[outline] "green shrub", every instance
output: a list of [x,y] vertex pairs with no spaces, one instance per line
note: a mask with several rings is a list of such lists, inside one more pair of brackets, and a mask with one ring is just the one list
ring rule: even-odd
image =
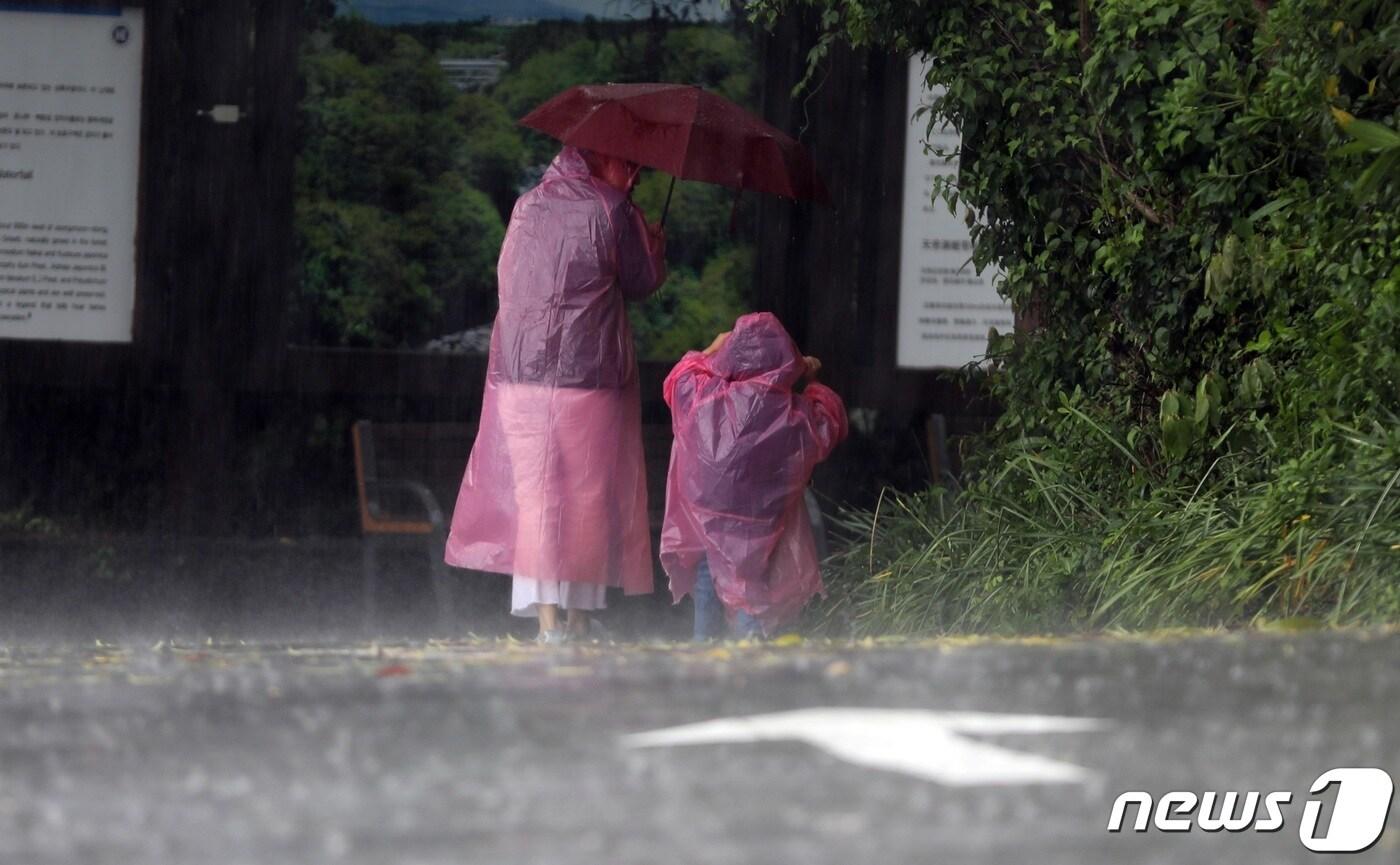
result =
[[352,18],[334,19],[328,32],[311,35],[303,47],[302,64],[307,90],[301,109],[303,141],[297,164],[297,231],[303,278],[291,301],[291,337],[294,342],[338,346],[415,347],[426,339],[487,321],[494,311],[495,263],[504,229],[500,208],[509,206],[524,158],[523,146],[504,111],[487,97],[455,93],[432,54],[411,37]]
[[832,599],[814,610],[815,617],[858,632],[1058,632],[1088,628],[1234,625],[1300,617],[1335,623],[1368,623],[1400,619],[1400,431],[1393,429],[1364,436],[1338,427],[1328,442],[1293,460],[1265,466],[1242,455],[1220,458],[1204,475],[1156,485],[1148,496],[1130,492],[1132,472],[1125,457],[1114,462],[1122,489],[1104,489],[1104,467],[1093,464],[1097,451],[1072,459],[1052,441],[1024,439],[998,450],[999,468],[956,495],[937,488],[916,495],[888,494],[875,512],[846,512],[838,523],[851,544],[828,563]]
[[[789,7],[816,6],[824,30],[811,57],[816,64],[836,40],[931,55],[928,84],[946,89],[935,110],[962,132],[961,174],[937,192],[976,210],[974,260],[1003,267],[1002,293],[1040,324],[1032,333],[996,337],[988,387],[1006,409],[991,437],[975,444],[968,487],[955,499],[930,495],[896,499],[901,517],[887,530],[910,545],[901,559],[867,555],[865,581],[848,593],[866,627],[1002,629],[1202,621],[1229,623],[1304,610],[1340,622],[1395,616],[1399,522],[1393,480],[1400,468],[1393,432],[1400,423],[1400,217],[1397,213],[1400,9],[1385,1],[1095,0],[1084,2],[961,0],[916,4],[887,0],[758,0],[749,9],[766,22]],[[841,568],[848,583],[861,559],[852,553]],[[862,531],[873,515],[855,514],[851,525]]]

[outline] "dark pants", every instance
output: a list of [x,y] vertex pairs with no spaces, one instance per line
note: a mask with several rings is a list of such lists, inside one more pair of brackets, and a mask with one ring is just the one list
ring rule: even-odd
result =
[[695,609],[694,628],[694,640],[701,641],[725,636],[727,632],[738,638],[762,637],[763,633],[760,623],[744,610],[736,613],[731,627],[727,628],[724,607],[715,592],[712,575],[707,560],[702,560],[697,568],[692,595]]

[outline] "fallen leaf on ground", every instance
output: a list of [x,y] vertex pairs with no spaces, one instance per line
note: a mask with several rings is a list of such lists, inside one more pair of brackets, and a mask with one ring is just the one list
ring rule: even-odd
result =
[[565,678],[590,676],[594,674],[593,668],[582,666],[555,666],[549,668],[548,675],[555,677],[563,677]]
[[831,663],[825,668],[824,673],[828,678],[837,678],[849,675],[851,671],[851,666],[848,662],[839,660]]

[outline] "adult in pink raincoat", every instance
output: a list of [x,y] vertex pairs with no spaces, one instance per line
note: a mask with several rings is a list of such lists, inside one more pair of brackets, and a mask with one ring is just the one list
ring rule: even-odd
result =
[[804,358],[778,320],[770,312],[742,316],[727,337],[723,335],[705,352],[688,352],[666,379],[663,393],[673,415],[674,441],[668,479],[666,516],[661,541],[661,557],[676,602],[695,589],[697,605],[697,637],[713,636],[702,623],[706,572],[713,579],[713,591],[731,618],[753,618],[770,634],[793,619],[812,596],[824,590],[803,494],[813,471],[848,434],[844,403],[832,389],[811,380],[800,393],[794,390],[801,380],[814,376],[820,365],[814,358]]
[[648,593],[653,588],[636,359],[625,301],[645,299],[665,278],[664,237],[628,198],[638,170],[634,164],[565,146],[536,186],[516,203],[498,261],[499,306],[492,333],[481,421],[457,500],[444,558],[453,566],[514,575],[512,613],[539,617],[542,642],[561,640],[557,609],[567,609],[569,631],[587,631],[587,610],[603,608],[606,587],[621,587],[627,594]]

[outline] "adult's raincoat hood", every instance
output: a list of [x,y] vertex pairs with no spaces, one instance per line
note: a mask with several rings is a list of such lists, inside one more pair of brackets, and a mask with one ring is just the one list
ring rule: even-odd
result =
[[625,194],[592,175],[580,151],[565,146],[536,186],[517,200],[498,261],[499,307],[493,330],[480,425],[455,508],[445,559],[452,565],[549,581],[573,581],[620,586],[630,593],[650,592],[652,579],[636,362],[624,301],[643,299],[661,285],[666,267],[646,242],[644,217]]
[[814,542],[802,495],[814,469],[848,433],[844,405],[836,392],[814,381],[801,394],[792,390],[806,369],[800,352],[776,318],[767,312],[741,316],[724,345],[712,356],[692,351],[674,368],[665,383],[665,397],[672,411],[675,438],[668,480],[666,516],[660,554],[676,601],[692,590],[697,565],[707,558],[718,595],[730,614],[742,609],[757,618],[770,633],[791,619],[822,586]]

